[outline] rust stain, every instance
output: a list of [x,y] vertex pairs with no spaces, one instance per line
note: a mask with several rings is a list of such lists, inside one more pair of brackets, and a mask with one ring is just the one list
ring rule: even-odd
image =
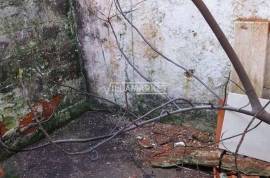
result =
[[22,133],[27,134],[35,132],[38,129],[35,127],[28,127],[33,123],[35,123],[35,117],[39,115],[39,114],[43,117],[39,120],[42,121],[48,121],[51,117],[56,109],[60,103],[62,98],[62,96],[58,95],[56,96],[54,96],[50,101],[42,100],[41,100],[37,103],[33,105],[32,110],[31,112],[27,114],[19,120],[19,129]]
[[[261,23],[265,22],[263,23],[267,22],[270,23],[270,19],[266,19],[254,16],[250,16],[252,17],[240,17],[235,20],[235,21],[244,22],[263,22]],[[248,28],[247,26],[243,25],[242,24],[241,29],[247,30]],[[269,25],[269,29],[270,31],[270,27]]]
[[120,65],[118,60],[117,59],[117,54],[119,53],[115,52],[119,50],[116,43],[113,39],[109,39],[105,41],[104,42],[103,44],[104,48],[105,52],[106,50],[106,54],[110,54],[110,55],[109,59],[105,59],[109,61],[110,65],[109,72],[109,76],[107,77],[110,77],[112,81],[116,80],[117,76],[117,74],[119,71]]
[[195,72],[195,69],[190,69],[184,72],[184,76],[189,80],[191,80],[192,79]]
[[242,24],[240,28],[244,30],[247,30],[249,28],[247,26],[243,24],[243,26]]
[[266,19],[254,16],[250,16],[252,17],[240,17],[236,19],[236,21],[251,22],[270,22],[270,19]]
[[[162,44],[163,39],[164,40],[160,32],[158,25],[154,24],[153,24],[147,23],[149,24],[144,24],[143,27],[142,31],[146,38],[147,39],[155,46],[158,44],[158,45]],[[144,57],[148,59],[156,59],[159,55],[148,46],[144,49]]]

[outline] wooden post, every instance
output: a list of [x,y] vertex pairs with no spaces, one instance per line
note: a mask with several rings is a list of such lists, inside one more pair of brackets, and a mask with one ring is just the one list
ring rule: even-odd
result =
[[[263,92],[265,80],[266,68],[266,64],[268,64],[267,59],[267,52],[269,36],[269,21],[236,21],[235,24],[235,50],[248,74],[249,78],[250,78],[253,85],[258,96],[261,97],[263,96]],[[231,79],[236,83],[242,86],[242,85],[234,69],[233,68]],[[231,83],[230,87],[230,91],[236,93],[244,94],[236,85]],[[268,82],[270,87],[270,79],[266,81]],[[270,67],[270,61],[269,64]]]
[[[269,25],[269,21],[236,21],[235,24],[235,50],[248,74],[254,87],[256,92],[259,97],[270,98],[270,50]],[[221,134],[224,117],[224,111],[218,111],[218,119],[216,133],[216,141],[219,142]],[[231,82],[230,87],[230,92],[244,94],[242,90],[238,86]],[[243,88],[241,83],[234,69],[232,71],[231,80]],[[218,178],[220,173],[214,167],[214,176]],[[243,178],[258,178],[258,176],[240,176]],[[236,176],[232,175],[228,178],[236,178]]]

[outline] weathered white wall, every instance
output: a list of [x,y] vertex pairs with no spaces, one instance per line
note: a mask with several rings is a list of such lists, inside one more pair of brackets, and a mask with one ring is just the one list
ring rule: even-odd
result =
[[[136,10],[127,15],[153,45],[170,58],[189,69],[194,69],[196,75],[212,88],[216,92],[222,97],[223,91],[223,86],[230,70],[230,63],[218,42],[202,17],[191,1],[183,0],[147,0],[141,3],[141,0],[120,0],[123,10],[128,11],[132,6]],[[91,80],[91,88],[100,95],[120,102],[124,102],[124,92],[108,92],[111,82],[145,82],[127,63],[117,48],[114,37],[108,26],[102,21],[97,19],[96,16],[104,18],[102,14],[109,15],[111,0],[78,0],[79,4],[79,10],[82,22],[79,27],[80,29],[80,38],[85,57],[85,65],[88,75]],[[168,95],[173,97],[180,96],[189,97],[198,100],[209,100],[214,99],[213,95],[195,80],[187,78],[184,74],[184,71],[164,60],[149,48],[132,28],[120,16],[112,18],[112,23],[117,33],[120,42],[123,49],[133,63],[145,76],[155,81],[166,85]],[[266,19],[270,18],[270,0],[204,0],[228,37],[232,43],[234,35],[233,22],[239,18],[261,18]],[[95,15],[88,15],[87,8],[91,10]],[[114,5],[110,14],[116,14]],[[128,94],[129,98],[132,98],[133,94]]]

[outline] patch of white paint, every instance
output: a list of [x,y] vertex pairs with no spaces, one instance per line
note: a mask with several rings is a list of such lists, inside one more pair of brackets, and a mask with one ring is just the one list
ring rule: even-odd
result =
[[[256,119],[250,124],[249,130],[253,130],[246,134],[238,153],[244,155],[251,157],[269,162],[270,160],[270,155],[268,154],[270,146],[270,139],[265,136],[270,134],[270,126],[265,123],[260,123],[260,120]],[[247,115],[234,112],[230,111],[226,111],[225,114],[224,121],[221,134],[222,136],[221,140],[237,135],[244,133],[247,127],[250,123],[253,118],[252,116],[247,116]],[[249,104],[247,107],[248,100],[247,96],[233,93],[229,93],[228,98],[227,104],[233,107],[246,106],[242,109],[249,111],[251,111],[251,107]],[[236,150],[241,139],[242,135],[226,140],[225,140],[219,144],[220,148],[228,151],[234,153]],[[270,101],[265,99],[260,99],[261,104],[264,106]],[[270,111],[270,107],[268,106],[265,108],[268,113]]]
[[[121,47],[138,70],[148,78],[156,82],[167,83],[167,91],[169,96],[174,97],[184,96],[192,98],[196,100],[212,100],[216,98],[194,79],[189,79],[184,76],[184,71],[165,60],[154,52],[146,44],[124,19],[117,12],[114,5],[111,5],[112,0],[78,0],[81,10],[83,25],[80,36],[85,56],[85,65],[88,75],[92,82],[91,87],[100,95],[123,103],[125,99],[124,93],[110,93],[106,92],[112,82],[145,82],[127,63],[121,54],[118,49],[112,32],[107,25],[96,17],[103,18],[110,13],[113,15],[112,22],[118,37]],[[184,66],[188,69],[194,69],[196,75],[221,96],[223,95],[223,86],[226,81],[230,68],[230,62],[214,35],[196,8],[191,1],[179,0],[169,0],[165,1],[151,0],[147,0],[143,2],[140,0],[121,0],[120,2],[124,11],[129,11],[133,7],[132,13],[127,14],[128,18],[132,20],[135,25],[145,36],[147,40],[163,53],[174,61]],[[234,31],[233,27],[233,23],[235,19],[253,17],[266,19],[270,19],[270,1],[266,0],[205,0],[205,2],[219,23],[231,42],[233,42]],[[87,9],[90,9],[95,15],[88,16]]]

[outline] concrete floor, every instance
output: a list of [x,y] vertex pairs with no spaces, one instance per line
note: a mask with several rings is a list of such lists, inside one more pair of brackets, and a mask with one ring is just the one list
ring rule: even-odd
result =
[[[29,152],[22,152],[15,155],[3,163],[4,168],[7,175],[6,177],[33,178],[181,178],[192,178],[196,177],[201,178],[211,178],[209,174],[204,172],[186,168],[170,169],[156,169],[145,166],[137,159],[134,142],[132,135],[128,135],[115,139],[99,148],[98,150],[98,159],[94,160],[92,159],[94,155],[89,154],[77,156],[68,156],[58,149],[53,146],[49,146],[44,148]],[[51,136],[55,139],[86,137],[91,137],[104,134],[109,133],[126,121],[110,114],[99,112],[89,112],[81,116],[81,118],[71,123],[64,128],[59,130]],[[70,151],[81,150],[89,147],[89,144],[80,144],[72,145],[66,144],[62,147]],[[46,142],[45,138],[40,143]]]

